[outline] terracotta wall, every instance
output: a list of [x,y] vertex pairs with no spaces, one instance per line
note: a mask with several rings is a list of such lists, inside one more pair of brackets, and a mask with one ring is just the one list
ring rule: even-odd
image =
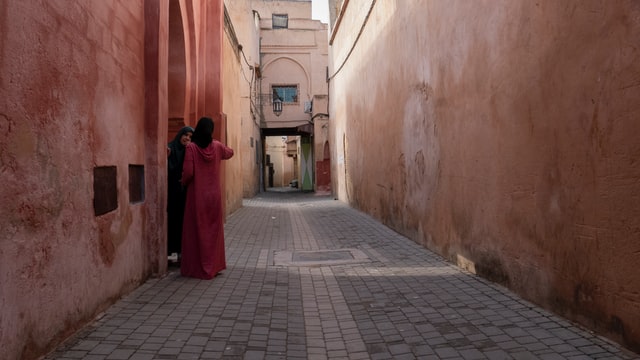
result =
[[[220,84],[228,74],[238,75],[239,63],[231,38],[225,37],[222,0],[193,2],[148,0],[143,2],[116,1],[110,2],[5,2],[0,8],[0,128],[0,170],[3,182],[0,195],[0,358],[32,359],[43,355],[119,298],[151,276],[166,272],[166,146],[171,119],[183,117],[192,126],[200,116],[212,116],[218,124],[216,138],[225,138],[233,148],[239,148],[240,126],[237,76],[228,76],[228,83]],[[231,180],[241,176],[241,155],[237,153],[224,169],[227,188],[227,213],[241,207],[242,187]],[[169,18],[182,22],[183,26],[170,26]],[[223,120],[223,89],[227,124]],[[139,183],[130,182],[140,170]],[[130,198],[141,193],[142,199]],[[95,210],[107,207],[104,213]]]
[[169,8],[168,92],[167,100],[169,117],[167,142],[172,139],[181,126],[186,125],[195,127],[199,119],[204,116],[211,117],[215,122],[214,138],[228,144],[235,150],[234,158],[223,163],[223,188],[226,195],[225,211],[229,213],[241,207],[243,184],[236,180],[242,176],[242,152],[240,148],[241,128],[241,106],[240,89],[242,85],[238,76],[241,67],[237,39],[232,25],[225,15],[223,1],[189,1],[171,0]]
[[334,30],[331,52],[331,92],[332,180],[336,195],[459,265],[506,286],[530,300],[604,334],[637,351],[640,347],[640,200],[640,120],[640,88],[637,83],[640,72],[640,7],[637,1],[576,0],[568,1],[387,1],[351,0]]
[[[90,319],[116,298],[132,289],[157,270],[158,262],[153,253],[158,247],[158,234],[144,231],[151,223],[156,229],[164,226],[164,220],[149,212],[148,205],[161,206],[165,198],[152,188],[167,185],[163,177],[146,192],[144,201],[131,203],[129,196],[129,165],[142,165],[147,177],[166,165],[156,151],[166,151],[163,146],[155,149],[144,134],[152,127],[145,123],[144,10],[142,2],[73,2],[5,1],[0,8],[0,145],[0,171],[3,185],[0,189],[0,339],[1,357],[6,359],[35,358]],[[115,167],[117,209],[97,217],[94,212],[94,167]]]
[[[169,121],[167,143],[173,140],[175,136],[184,125],[195,126],[194,113],[185,113],[192,110],[190,94],[191,94],[191,76],[193,73],[193,66],[187,61],[192,61],[193,57],[191,40],[194,36],[191,26],[192,24],[187,16],[188,12],[186,8],[181,6],[179,0],[170,0],[169,4],[168,37],[169,41],[168,54],[168,73],[167,77],[168,87],[168,96],[167,100],[168,114]],[[185,29],[190,30],[185,35]]]

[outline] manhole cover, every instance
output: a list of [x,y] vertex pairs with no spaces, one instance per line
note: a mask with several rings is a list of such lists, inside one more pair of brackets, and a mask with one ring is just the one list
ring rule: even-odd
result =
[[341,249],[337,250],[327,250],[305,251],[274,251],[274,266],[311,266],[334,265],[351,264],[353,263],[368,262],[369,260],[368,256],[363,252],[357,249]]
[[293,252],[292,260],[296,262],[303,261],[319,261],[342,260],[352,260],[353,257],[350,251],[346,250],[340,250],[338,251],[323,251],[301,252]]

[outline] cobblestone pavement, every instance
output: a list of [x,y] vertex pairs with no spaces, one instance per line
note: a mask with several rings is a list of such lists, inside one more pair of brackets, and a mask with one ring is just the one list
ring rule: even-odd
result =
[[244,201],[244,206],[227,219],[226,232],[228,269],[211,281],[182,278],[174,267],[167,276],[150,280],[111,307],[96,321],[50,355],[48,359],[521,359],[640,359],[637,355],[525,301],[501,287],[463,271],[364,214],[328,197],[299,193],[267,193]]

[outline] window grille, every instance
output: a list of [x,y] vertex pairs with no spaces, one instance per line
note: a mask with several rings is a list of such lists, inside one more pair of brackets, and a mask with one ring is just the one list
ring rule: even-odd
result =
[[275,29],[287,29],[288,27],[288,15],[286,14],[272,14],[272,28]]
[[272,91],[274,100],[278,98],[284,103],[294,104],[298,103],[298,85],[272,85]]

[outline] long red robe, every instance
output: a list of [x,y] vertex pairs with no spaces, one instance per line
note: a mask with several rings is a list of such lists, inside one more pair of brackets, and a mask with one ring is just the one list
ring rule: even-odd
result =
[[219,272],[226,268],[224,236],[224,215],[222,211],[222,198],[220,180],[220,161],[231,158],[234,153],[232,149],[218,141],[214,140],[207,148],[201,148],[194,143],[190,143],[186,148],[182,176],[182,182],[187,188],[182,237],[181,273],[183,276],[204,279],[211,279]]

